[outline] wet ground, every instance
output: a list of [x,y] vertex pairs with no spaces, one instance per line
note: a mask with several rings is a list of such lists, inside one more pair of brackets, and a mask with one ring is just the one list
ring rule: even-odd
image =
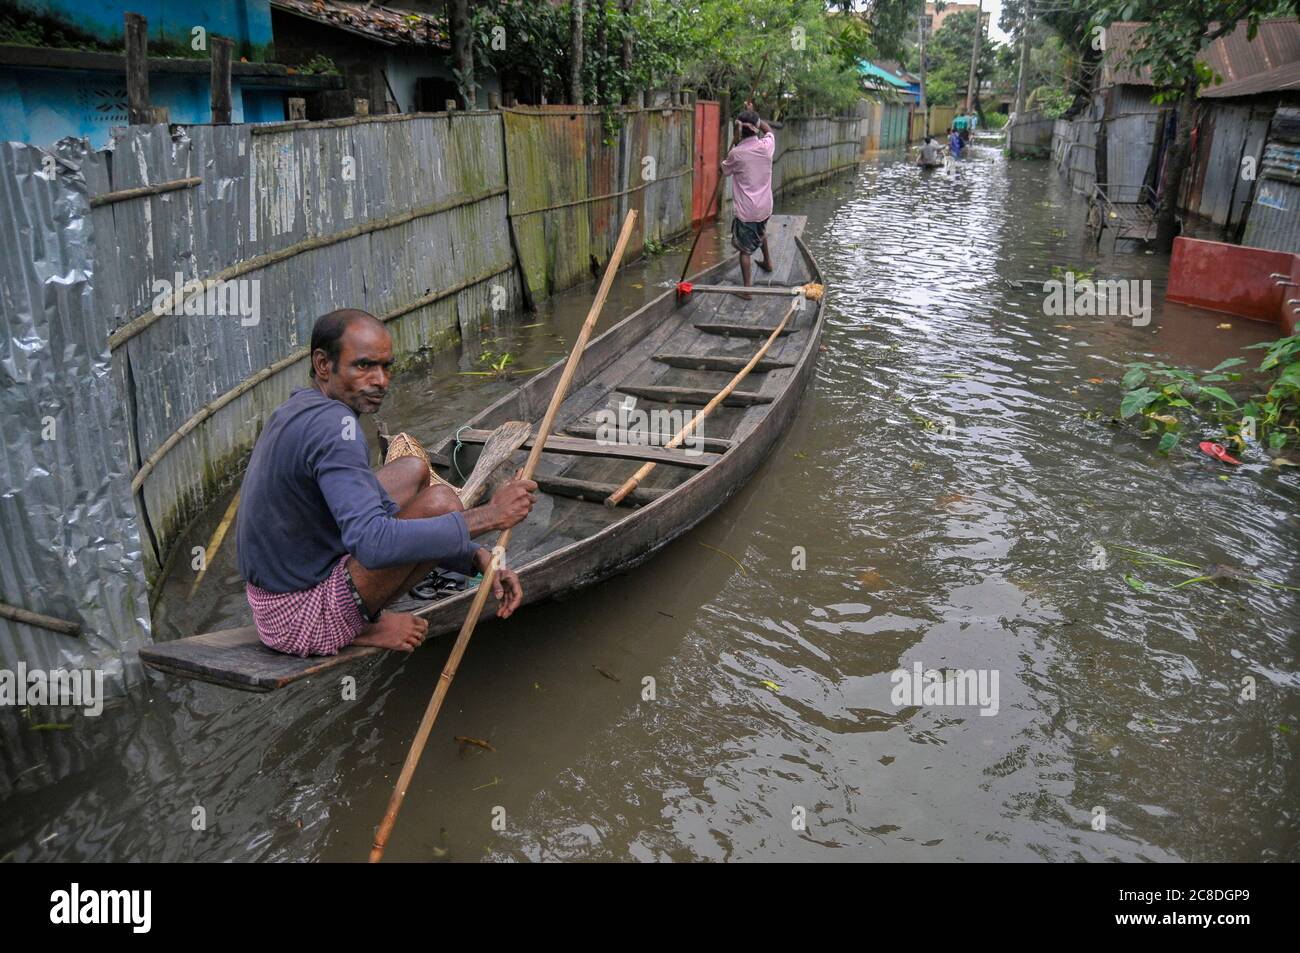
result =
[[[1179,571],[1125,562],[1124,545],[1197,565],[1224,564],[1295,586],[1300,480],[1254,458],[1233,471],[1194,452],[1195,439],[1169,457],[1104,419],[1117,409],[1122,365],[1148,357],[1205,368],[1272,333],[1262,326],[1157,303],[1150,321],[1045,315],[1041,282],[1063,267],[1163,284],[1168,260],[1104,240],[1098,254],[1083,229],[1083,207],[1045,162],[1012,161],[980,144],[954,182],[888,155],[814,192],[788,197],[782,210],[809,215],[805,236],[833,288],[817,377],[789,434],[736,499],[646,565],[568,601],[530,607],[507,623],[480,627],[431,739],[388,850],[391,859],[1297,860],[1298,594],[1249,583],[1174,585]],[[124,702],[62,730],[17,717],[0,724],[0,857],[16,860],[362,860],[450,643],[446,639],[411,656],[358,665],[354,701],[334,676],[263,697],[153,675]],[[402,379],[383,415],[392,427],[432,437],[448,432],[512,384],[472,374],[484,349],[529,369],[562,358],[591,299],[591,286],[554,298],[539,315],[508,319]],[[169,579],[156,618],[168,636],[242,624],[248,616],[228,540],[197,587],[187,566]],[[978,669],[998,678],[997,710],[893,702],[891,672]],[[625,268],[606,313],[624,313],[676,279],[681,250]],[[208,542],[225,503],[194,528],[192,546]],[[488,740],[495,751],[455,742],[456,735]]]

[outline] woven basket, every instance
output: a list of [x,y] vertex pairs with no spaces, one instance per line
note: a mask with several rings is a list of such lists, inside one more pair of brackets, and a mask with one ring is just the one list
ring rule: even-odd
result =
[[417,439],[404,432],[400,432],[390,437],[388,449],[384,461],[385,465],[399,459],[410,456],[419,457],[428,467],[430,476],[429,485],[444,485],[456,490],[453,485],[436,474],[430,462],[427,452]]

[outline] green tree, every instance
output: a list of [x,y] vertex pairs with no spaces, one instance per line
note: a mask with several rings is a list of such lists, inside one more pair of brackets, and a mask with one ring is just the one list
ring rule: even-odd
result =
[[[958,91],[967,87],[976,20],[976,11],[960,11],[946,18],[942,26],[926,43],[927,71],[927,97],[931,105],[957,105],[959,97]],[[999,45],[989,38],[981,41],[977,70],[977,84],[996,73]]]

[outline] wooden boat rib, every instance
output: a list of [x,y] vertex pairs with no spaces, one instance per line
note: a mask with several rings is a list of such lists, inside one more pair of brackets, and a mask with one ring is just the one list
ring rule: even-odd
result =
[[[763,295],[746,302],[733,295],[698,295],[679,303],[672,289],[608,329],[588,345],[548,447],[538,467],[539,499],[528,519],[514,529],[510,562],[520,576],[527,603],[571,592],[638,565],[712,513],[745,483],[789,426],[814,369],[824,319],[825,301],[806,301],[759,365],[742,383],[747,398],[718,407],[699,429],[708,442],[694,458],[660,447],[667,437],[636,435],[604,454],[592,436],[628,400],[634,411],[694,412],[699,407],[681,401],[682,395],[716,394],[761,344],[749,329],[775,328],[791,301],[787,296]],[[335,656],[302,659],[277,653],[262,646],[252,625],[158,644],[140,650],[144,663],[157,670],[249,691],[267,692],[382,651],[371,647],[348,647]],[[804,216],[773,216],[767,231],[777,269],[761,282],[787,286],[824,281],[819,268],[801,240]],[[478,437],[509,420],[540,421],[563,366],[559,363],[529,380],[466,422]],[[428,604],[406,600],[391,607],[400,611],[421,610],[433,635],[458,630],[474,594],[470,589]],[[451,437],[432,449],[434,462],[456,459],[461,471],[469,474],[480,447]],[[618,507],[605,507],[603,498],[649,459],[659,463],[633,496]],[[697,283],[738,283],[738,261],[734,257],[694,276]],[[496,611],[489,599],[484,616]]]

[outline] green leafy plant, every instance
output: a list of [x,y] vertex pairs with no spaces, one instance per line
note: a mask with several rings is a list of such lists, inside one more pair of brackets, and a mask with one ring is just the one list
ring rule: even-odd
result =
[[[490,377],[496,379],[505,379],[515,374],[532,373],[542,368],[517,369],[513,366],[516,362],[516,358],[508,350],[498,353],[485,346],[476,362],[485,369],[473,371],[461,371],[460,375]],[[489,339],[493,342],[499,339]]]
[[1297,440],[1300,431],[1300,334],[1248,347],[1267,351],[1257,370],[1266,376],[1267,388],[1242,403],[1222,386],[1242,380],[1241,372],[1233,370],[1249,363],[1245,357],[1228,358],[1201,376],[1169,365],[1140,362],[1128,364],[1120,385],[1124,391],[1118,414],[1123,420],[1141,419],[1143,436],[1159,436],[1158,450],[1166,454],[1176,446],[1187,425],[1195,418],[1222,426],[1226,440],[1242,451],[1253,438],[1276,453]]
[[332,59],[321,54],[317,54],[306,63],[297,68],[299,73],[317,75],[336,75],[340,73],[339,69]]

